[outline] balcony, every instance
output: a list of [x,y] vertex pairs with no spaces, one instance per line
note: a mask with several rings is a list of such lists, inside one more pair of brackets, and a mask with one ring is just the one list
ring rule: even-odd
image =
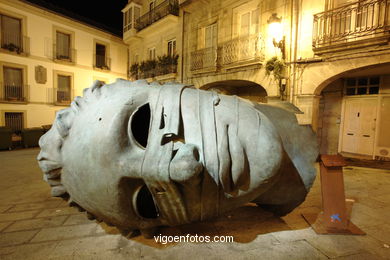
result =
[[69,89],[61,89],[55,88],[54,91],[54,104],[56,105],[60,105],[65,106],[70,105],[72,98],[72,91]]
[[313,51],[318,54],[340,50],[363,47],[373,45],[383,44],[387,43],[390,38],[389,30],[390,28],[390,0],[375,0],[373,1],[359,1],[334,9],[319,13],[314,15],[313,34]]
[[248,63],[260,61],[264,59],[264,55],[262,49],[261,38],[256,35],[247,35],[249,36],[239,37],[221,44],[222,52],[221,58],[221,62],[222,66],[226,66],[243,63]]
[[4,83],[1,84],[0,95],[0,102],[15,103],[27,103],[28,99],[29,86],[27,85],[2,84]]
[[135,30],[140,31],[154,23],[171,14],[172,15],[178,16],[179,14],[179,9],[178,2],[175,0],[166,0],[154,8],[149,12],[143,15],[137,19],[135,25]]
[[152,60],[142,61],[139,65],[138,63],[132,64],[129,70],[128,74],[129,78],[136,80],[140,78],[152,78],[156,77],[157,79],[162,78],[160,79],[169,78],[175,78],[177,71],[178,55],[174,55],[172,56],[168,55],[159,56],[156,60]]
[[199,73],[216,71],[219,69],[223,69],[227,70],[229,69],[247,66],[255,64],[260,64],[264,58],[264,54],[262,41],[260,36],[256,35],[247,35],[249,36],[239,37],[219,44],[218,47],[211,47],[193,51],[191,54],[191,61],[190,70],[194,73]]
[[216,71],[217,67],[217,47],[208,47],[210,48],[206,48],[194,51],[191,54],[191,65],[190,67],[191,71],[197,71],[201,70]]
[[1,38],[1,49],[6,51],[13,52],[17,54],[21,54],[28,55],[30,51],[29,46],[29,37],[20,35],[15,33],[3,32]]
[[94,54],[94,60],[93,67],[96,68],[104,70],[110,70],[111,66],[111,59],[105,55]]
[[56,61],[71,63],[75,63],[76,57],[76,50],[71,48],[61,46],[54,44],[53,45],[53,59]]

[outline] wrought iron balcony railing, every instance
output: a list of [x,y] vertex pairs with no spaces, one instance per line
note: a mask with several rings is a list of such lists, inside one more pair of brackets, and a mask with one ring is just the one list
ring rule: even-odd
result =
[[211,47],[198,50],[192,52],[191,55],[191,64],[190,68],[192,72],[193,71],[205,69],[216,69],[217,65],[217,46],[213,47]]
[[9,84],[3,83],[1,84],[0,95],[0,101],[5,102],[27,102],[28,100],[29,85],[21,84]]
[[364,40],[376,38],[389,38],[390,20],[390,0],[373,0],[371,1],[359,1],[337,8],[320,13],[314,15],[313,34],[313,49],[314,51],[329,47],[351,43],[357,43]]
[[15,33],[11,32],[3,32],[1,36],[1,47],[2,49],[17,53],[18,54],[29,54],[30,51],[29,46],[29,37],[20,35],[20,34]]
[[250,35],[242,37],[238,37],[222,44],[221,43],[222,52],[221,59],[221,64],[225,65],[243,62],[249,61],[253,60],[253,61],[262,59],[265,56],[262,49],[263,45],[261,39],[258,35]]
[[102,55],[94,54],[94,62],[93,66],[96,68],[102,69],[105,70],[110,70],[111,66],[111,59],[105,55]]
[[212,47],[198,50],[191,52],[191,63],[190,67],[191,71],[214,70],[218,68],[228,68],[231,66],[242,66],[256,62],[262,61],[264,58],[264,46],[262,39],[259,35],[249,35],[235,38],[229,41],[222,43],[217,47]]
[[72,94],[73,91],[70,89],[61,89],[55,88],[54,91],[54,103],[57,105],[69,105],[72,99],[73,99]]
[[170,14],[177,16],[179,15],[179,6],[177,0],[166,0],[157,6],[147,13],[138,18],[135,23],[135,29],[139,31],[147,27]]
[[76,55],[76,50],[71,48],[62,46],[55,44],[53,44],[53,56],[54,60],[64,61],[68,62],[75,63]]

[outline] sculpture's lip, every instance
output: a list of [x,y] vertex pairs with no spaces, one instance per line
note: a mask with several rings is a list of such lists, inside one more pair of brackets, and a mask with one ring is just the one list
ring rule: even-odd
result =
[[178,225],[188,223],[188,219],[187,210],[181,194],[177,186],[173,183],[161,182],[158,181],[148,182],[149,189],[151,193],[156,204],[156,208],[158,209],[158,218],[160,218],[162,222],[165,222],[170,225]]
[[62,169],[62,164],[61,164],[58,162],[48,159],[41,157],[43,158],[38,157],[38,163],[40,167],[45,174],[47,174],[51,175]]

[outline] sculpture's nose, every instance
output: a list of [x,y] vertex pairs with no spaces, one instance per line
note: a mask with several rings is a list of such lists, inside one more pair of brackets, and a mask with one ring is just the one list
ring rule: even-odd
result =
[[189,183],[201,173],[203,169],[203,165],[199,161],[199,154],[198,150],[196,146],[192,144],[183,144],[177,151],[174,157],[171,162],[169,170],[170,178],[175,181],[181,183]]

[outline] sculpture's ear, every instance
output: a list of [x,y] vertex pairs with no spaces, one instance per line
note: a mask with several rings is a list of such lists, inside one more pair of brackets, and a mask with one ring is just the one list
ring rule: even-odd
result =
[[269,105],[278,107],[293,113],[296,114],[304,114],[304,112],[302,111],[297,107],[291,103],[287,101],[277,101],[269,104]]
[[309,125],[299,125],[296,117],[292,112],[287,114],[285,109],[275,106],[264,104],[256,104],[255,108],[269,118],[273,118],[272,122],[281,138],[284,149],[296,168],[307,190],[311,187],[316,175],[316,171],[314,164],[319,154],[317,140],[315,134]]

